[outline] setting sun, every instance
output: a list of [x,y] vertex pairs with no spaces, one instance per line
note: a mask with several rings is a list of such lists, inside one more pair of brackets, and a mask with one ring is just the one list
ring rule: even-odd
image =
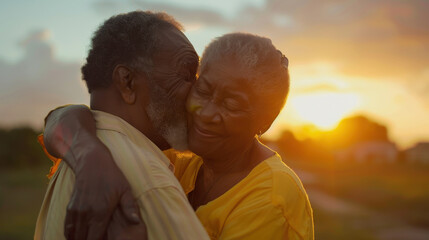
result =
[[290,104],[296,111],[303,120],[313,124],[321,129],[330,129],[336,126],[340,120],[354,111],[359,106],[360,98],[356,94],[346,93],[322,92],[317,93],[305,94],[291,97]]

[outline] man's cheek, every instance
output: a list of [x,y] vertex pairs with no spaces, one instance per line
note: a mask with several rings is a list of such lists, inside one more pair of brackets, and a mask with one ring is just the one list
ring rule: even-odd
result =
[[179,101],[183,104],[185,104],[190,90],[192,85],[191,83],[187,82],[183,82],[180,87],[177,88],[175,94],[174,94],[176,99],[171,99],[175,101]]

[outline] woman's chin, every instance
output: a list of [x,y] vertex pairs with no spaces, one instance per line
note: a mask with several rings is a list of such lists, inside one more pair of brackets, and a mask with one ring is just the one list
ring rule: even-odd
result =
[[194,141],[188,137],[188,149],[192,152],[200,156],[202,155],[200,154],[204,151],[204,147],[200,145],[202,145],[202,144],[196,141]]

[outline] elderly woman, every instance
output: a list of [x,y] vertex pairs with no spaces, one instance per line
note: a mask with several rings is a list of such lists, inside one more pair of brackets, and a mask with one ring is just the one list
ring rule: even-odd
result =
[[[187,109],[189,114],[188,129],[188,139],[189,149],[194,153],[180,153],[170,150],[165,152],[175,166],[175,173],[198,217],[212,239],[313,239],[313,227],[312,210],[306,193],[300,181],[293,171],[283,163],[280,156],[259,141],[258,137],[269,129],[285,103],[289,88],[288,60],[274,47],[269,39],[249,34],[239,33],[231,33],[216,39],[206,48],[202,57],[197,80],[188,96]],[[81,190],[98,194],[107,194],[101,189]],[[108,178],[122,180],[123,176],[113,174]],[[77,178],[85,179],[85,174],[79,174]],[[92,204],[89,202],[80,204]]]

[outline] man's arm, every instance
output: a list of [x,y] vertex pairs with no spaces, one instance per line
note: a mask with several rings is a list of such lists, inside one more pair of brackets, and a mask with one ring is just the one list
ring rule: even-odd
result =
[[[63,159],[72,169],[76,177],[73,193],[67,209],[67,215],[65,221],[65,234],[68,239],[101,239],[105,233],[113,212],[116,208],[120,208],[127,221],[134,223],[140,223],[141,221],[138,215],[138,210],[128,183],[122,173],[116,165],[108,149],[96,136],[95,122],[91,112],[85,105],[72,105],[54,110],[48,115],[44,132],[44,140],[46,148],[51,155]],[[102,172],[100,166],[103,166]]]

